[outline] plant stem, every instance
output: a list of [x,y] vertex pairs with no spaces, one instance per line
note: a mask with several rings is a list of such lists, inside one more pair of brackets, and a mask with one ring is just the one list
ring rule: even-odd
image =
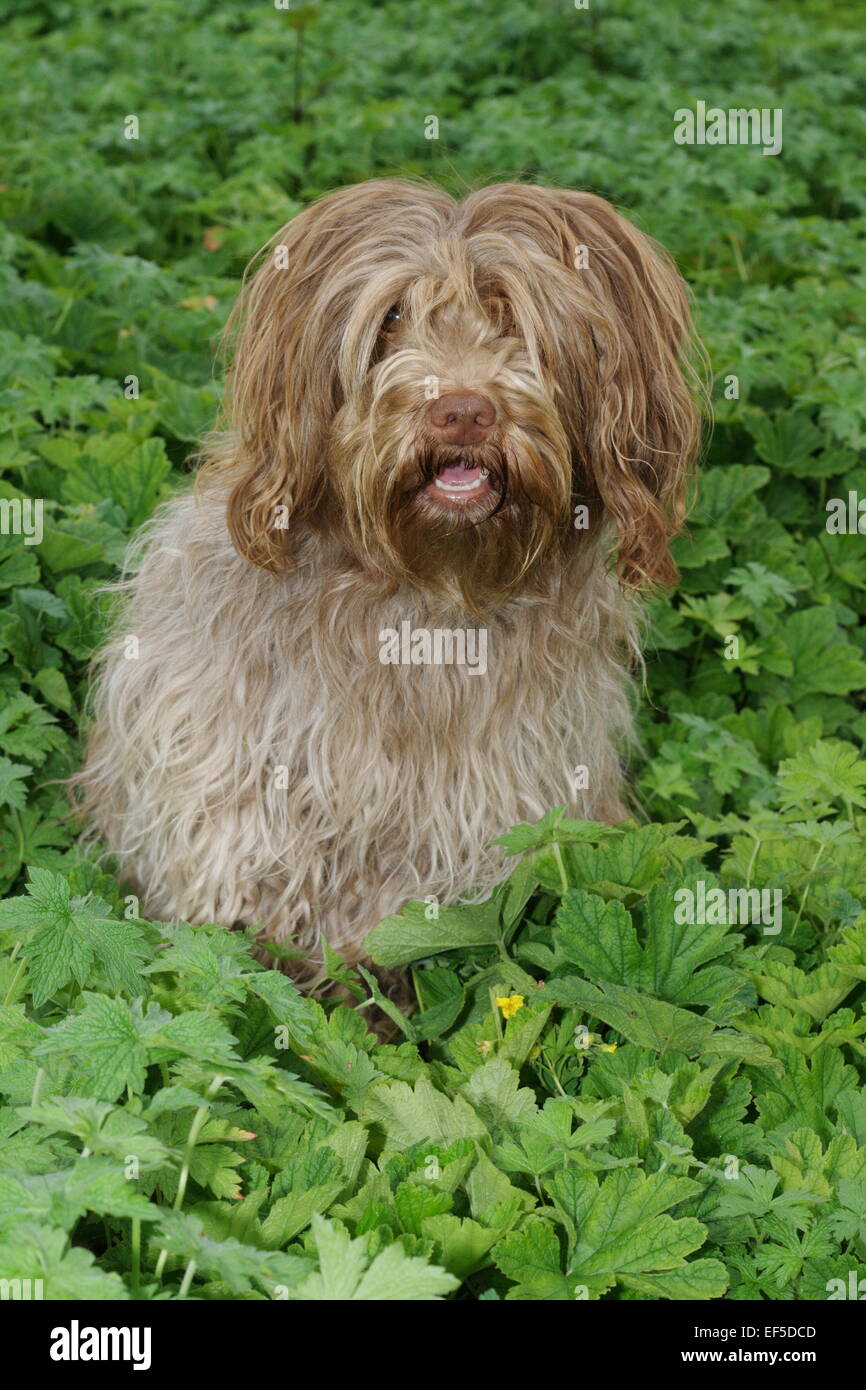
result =
[[750,888],[751,882],[752,874],[762,841],[760,837],[756,835],[754,847],[748,866],[746,880],[746,888]]
[[35,1106],[38,1102],[42,1084],[45,1076],[44,1068],[40,1067],[37,1072],[34,1082],[33,1089],[30,1102],[31,1106]]
[[818,852],[808,872],[808,876],[809,882],[807,882],[793,927],[792,934],[796,932],[798,926],[804,911],[811,887],[811,879],[826,848],[826,843],[822,843],[819,847]]
[[189,1290],[196,1268],[196,1263],[195,1259],[191,1258],[186,1267],[177,1297],[180,1299],[185,1297]]
[[553,848],[563,888],[563,894],[567,893],[569,889],[569,885],[562,855],[561,848],[558,842],[554,841]]
[[541,1055],[544,1059],[545,1065],[551,1076],[555,1085],[561,1096],[566,1097],[567,1093],[561,1083],[553,1065],[550,1061],[546,1052],[542,1051]]
[[[10,985],[4,1000],[4,1005],[9,1005],[11,1002],[18,984],[26,966],[26,958],[22,957],[15,974]],[[13,959],[21,943],[16,941],[15,947],[10,958]]]
[[[199,1134],[209,1112],[210,1106],[202,1105],[196,1110],[187,1139],[177,1191],[173,1206],[175,1210],[179,1210],[182,1204],[188,1180],[192,1154]],[[215,1094],[222,1082],[222,1077],[218,1075],[213,1080],[206,1093],[206,1098],[210,1099]]]
[[131,1282],[133,1298],[138,1298],[140,1287],[141,1265],[141,1218],[132,1218],[131,1231]]
[[17,829],[19,845],[18,846],[19,858],[23,866],[26,856],[25,840],[23,826],[20,815],[16,811],[13,812],[15,825]]
[[[174,1210],[179,1210],[182,1204],[188,1182],[191,1160],[198,1136],[210,1110],[207,1104],[198,1107],[193,1117],[185,1147],[175,1200],[172,1205]],[[157,1279],[161,1279],[168,1254],[167,1248],[163,1248],[160,1252],[155,1271]],[[206,1098],[211,1098],[219,1088],[223,1079],[221,1075],[216,1075],[206,1091]]]
[[491,1007],[496,1027],[497,1037],[500,1042],[503,1037],[503,1029],[498,1006],[496,1002],[497,995],[495,987],[490,987],[490,995]]

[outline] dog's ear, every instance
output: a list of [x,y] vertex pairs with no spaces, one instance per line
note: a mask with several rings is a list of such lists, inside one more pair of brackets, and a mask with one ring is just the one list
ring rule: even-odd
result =
[[321,461],[323,435],[336,404],[335,354],[312,352],[316,298],[321,284],[326,237],[316,233],[326,208],[327,200],[299,213],[272,238],[249,266],[225,332],[232,358],[227,378],[226,411],[228,431],[202,471],[228,488],[227,523],[235,547],[243,557],[275,573],[286,567],[289,553],[288,521],[307,517],[317,504],[322,485]]
[[275,235],[249,268],[226,331],[233,358],[227,381],[226,422],[228,427],[204,464],[204,477],[222,485],[228,493],[227,519],[234,546],[250,561],[278,573],[290,562],[294,522],[314,517],[327,495],[326,442],[331,424],[345,397],[340,374],[346,367],[344,345],[346,326],[364,296],[367,282],[381,264],[383,244],[398,237],[422,195],[409,184],[398,180],[375,180],[335,191],[305,209]]
[[668,548],[669,539],[681,528],[686,509],[687,489],[700,440],[701,351],[694,334],[685,284],[667,251],[620,216],[605,200],[590,194],[545,189],[561,221],[559,255],[578,280],[581,291],[575,376],[579,410],[573,433],[580,467],[618,531],[618,573],[629,587],[673,584],[679,576]]

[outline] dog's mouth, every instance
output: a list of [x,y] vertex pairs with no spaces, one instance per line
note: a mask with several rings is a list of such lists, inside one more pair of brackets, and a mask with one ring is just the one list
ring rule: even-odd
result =
[[464,457],[443,462],[432,479],[426,484],[425,491],[430,497],[443,502],[455,505],[481,499],[493,490],[490,471],[486,466]]

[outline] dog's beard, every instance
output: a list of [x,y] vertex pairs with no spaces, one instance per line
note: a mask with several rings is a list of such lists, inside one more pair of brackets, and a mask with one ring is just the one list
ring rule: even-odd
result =
[[353,552],[379,572],[417,584],[450,597],[471,612],[481,615],[539,579],[539,571],[557,560],[570,533],[572,470],[564,440],[533,438],[516,429],[503,431],[501,438],[474,445],[442,445],[426,437],[412,438],[409,431],[374,448],[369,441],[343,434],[335,471],[341,497],[337,510]]

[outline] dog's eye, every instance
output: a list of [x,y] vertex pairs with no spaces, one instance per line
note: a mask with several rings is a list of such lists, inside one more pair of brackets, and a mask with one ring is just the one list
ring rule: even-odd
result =
[[498,332],[501,337],[519,337],[520,335],[514,315],[510,305],[506,302],[499,306],[498,315]]
[[381,331],[386,334],[394,332],[401,322],[401,312],[399,306],[394,305],[390,308],[387,313],[383,322]]
[[504,338],[520,336],[510,302],[506,298],[494,292],[484,300],[484,307],[495,335]]

